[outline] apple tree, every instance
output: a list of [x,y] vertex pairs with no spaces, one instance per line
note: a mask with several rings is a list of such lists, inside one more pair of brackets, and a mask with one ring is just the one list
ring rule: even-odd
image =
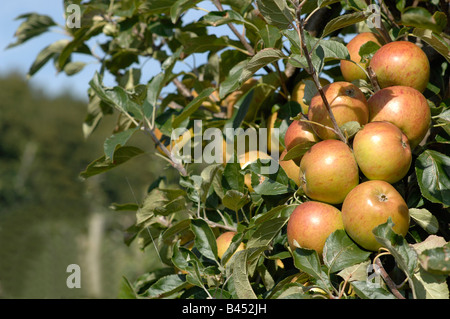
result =
[[[79,176],[86,179],[132,162],[135,157],[153,152],[178,174],[175,182],[168,182],[163,171],[160,178],[150,182],[144,200],[140,204],[114,203],[115,211],[135,210],[136,223],[126,230],[125,244],[137,241],[143,250],[154,247],[164,266],[134,280],[124,279],[122,295],[137,298],[401,298],[448,298],[450,266],[450,84],[450,28],[448,1],[281,0],[158,0],[88,1],[64,0],[67,25],[59,26],[44,13],[28,13],[17,17],[23,20],[15,35],[17,40],[10,48],[55,28],[62,28],[66,36],[42,49],[29,69],[30,77],[50,61],[58,71],[74,77],[84,69],[90,58],[98,67],[89,83],[87,113],[81,129],[88,138],[107,116],[116,118],[116,125],[103,145],[104,156],[93,160]],[[363,131],[372,135],[358,143],[358,157],[354,158],[353,141]],[[146,147],[133,145],[133,136],[139,134],[149,138]],[[374,245],[367,245],[356,233],[363,228]],[[244,132],[244,142],[257,136],[257,144],[237,142],[240,135],[228,133]],[[382,126],[364,129],[369,122],[391,122]],[[364,34],[371,34],[354,45],[349,41]],[[302,231],[297,225],[315,231]]]

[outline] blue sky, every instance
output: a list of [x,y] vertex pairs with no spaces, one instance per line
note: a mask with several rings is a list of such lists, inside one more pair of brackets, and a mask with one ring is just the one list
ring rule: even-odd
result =
[[[4,49],[10,44],[15,42],[14,33],[23,20],[15,20],[16,17],[23,14],[34,12],[48,15],[57,23],[61,25],[65,24],[63,15],[64,9],[62,0],[20,0],[16,1],[8,1],[8,5],[3,5],[0,14],[0,54],[0,75],[15,71],[25,76],[37,55],[43,48],[59,39],[68,38],[56,28],[52,28],[53,32],[49,32],[32,39],[23,44],[9,49]],[[87,95],[88,83],[92,77],[95,71],[99,69],[99,65],[95,63],[94,59],[81,55],[76,55],[73,60],[87,62],[92,62],[85,67],[82,71],[72,76],[68,76],[63,73],[57,73],[51,61],[29,80],[32,85],[40,88],[46,93],[52,96],[56,95],[63,91],[69,91],[72,95],[86,100]],[[159,64],[155,64],[147,62],[144,67],[141,82],[146,83],[151,77],[159,72]],[[190,10],[189,19],[196,19],[205,12],[197,12]],[[210,3],[201,3],[198,5],[211,10]],[[106,77],[105,82],[109,81]],[[199,63],[199,59],[195,62]]]

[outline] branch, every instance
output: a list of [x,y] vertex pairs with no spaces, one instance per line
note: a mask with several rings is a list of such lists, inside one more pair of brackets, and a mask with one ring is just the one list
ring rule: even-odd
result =
[[405,299],[405,297],[398,291],[397,286],[393,280],[390,277],[385,270],[379,258],[377,258],[375,264],[379,267],[378,272],[379,270],[380,274],[387,285],[390,289],[393,294],[399,299]]
[[300,10],[301,6],[299,6],[297,11],[296,20],[297,27],[296,28],[301,44],[303,53],[306,59],[308,64],[308,68],[306,70],[308,74],[312,76],[313,80],[318,91],[322,99],[327,110],[333,125],[336,134],[340,140],[347,144],[347,140],[345,136],[341,132],[333,113],[330,105],[326,97],[321,84],[320,83],[318,75],[312,63],[311,57],[306,45],[305,40],[303,25],[300,16],[301,12]]
[[367,66],[367,70],[369,79],[375,92],[379,91],[381,89],[378,82],[377,77],[375,73],[371,67],[369,66]]
[[[253,48],[245,38],[242,34],[239,33],[239,32],[232,23],[229,23],[227,24],[231,31],[235,34],[251,56],[255,55],[255,52]],[[224,11],[224,10],[221,3],[220,4],[220,0],[213,0],[213,2],[216,7],[219,11]]]
[[173,155],[171,153],[161,141],[155,135],[153,130],[143,126],[142,129],[146,134],[150,135],[150,136],[156,145],[159,146],[164,153],[168,158],[171,165],[176,169],[177,169],[182,176],[186,176],[188,175],[186,170],[184,166],[180,163],[178,163],[173,159]]

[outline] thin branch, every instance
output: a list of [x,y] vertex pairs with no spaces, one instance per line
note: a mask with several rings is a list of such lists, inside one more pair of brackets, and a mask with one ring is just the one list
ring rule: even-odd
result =
[[326,97],[322,86],[320,83],[318,75],[312,63],[311,57],[306,45],[305,40],[303,25],[300,16],[301,12],[300,9],[301,7],[299,6],[297,11],[296,20],[296,28],[301,44],[303,53],[306,59],[308,64],[308,68],[306,70],[308,74],[312,76],[313,80],[318,91],[322,99],[327,110],[333,125],[335,132],[339,139],[345,143],[347,143],[346,137],[342,134],[332,111],[329,103]]
[[[251,56],[255,55],[255,52],[253,48],[245,38],[242,34],[239,33],[239,32],[232,23],[229,23],[227,24],[231,31],[235,34]],[[221,3],[220,4],[220,0],[213,0],[213,2],[216,7],[219,11],[224,11],[224,10]]]
[[369,66],[367,66],[367,71],[369,79],[375,92],[379,91],[381,89],[378,82],[377,77],[375,73],[371,67]]
[[393,280],[390,277],[385,270],[380,260],[381,259],[377,259],[375,263],[379,268],[378,269],[379,272],[381,276],[394,295],[395,296],[399,299],[407,299],[398,291],[397,286]]
[[189,89],[180,81],[176,78],[175,79],[174,77],[173,82],[182,95],[187,98],[192,100],[193,98],[193,97]]
[[173,156],[170,151],[166,148],[164,144],[162,144],[160,140],[155,135],[153,130],[143,126],[141,129],[147,134],[151,137],[155,144],[160,147],[160,148],[163,152],[168,158],[171,165],[176,169],[177,169],[182,176],[186,176],[188,175],[186,170],[184,166],[180,163],[176,162],[173,158]]

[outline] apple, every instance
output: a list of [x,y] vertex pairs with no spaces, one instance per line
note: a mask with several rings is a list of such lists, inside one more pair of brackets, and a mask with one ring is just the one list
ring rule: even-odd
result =
[[[369,113],[368,104],[365,96],[361,90],[350,82],[340,81],[326,85],[323,89],[337,123],[339,127],[348,122],[352,121],[356,121],[361,125],[367,124],[369,117]],[[326,107],[320,94],[318,92],[311,100],[311,101],[308,113],[308,119],[334,129],[334,127]],[[319,138],[324,139],[337,139],[338,137],[334,132],[324,127],[312,124],[311,126]]]
[[[246,169],[244,168],[253,162],[257,161],[258,157],[260,159],[274,159],[269,155],[261,151],[256,150],[252,150],[238,155],[238,160],[241,167],[241,169]],[[244,182],[250,192],[253,192],[254,190],[251,183],[251,174],[246,174],[244,177]],[[264,180],[264,176],[261,176],[261,182]]]
[[278,151],[281,152],[285,149],[281,142],[276,140],[275,139],[272,133],[275,126],[276,120],[277,120],[278,112],[275,112],[270,114],[267,120],[267,149],[269,153],[272,153],[272,143],[274,143],[278,142]]
[[430,75],[430,66],[428,58],[421,48],[415,44],[408,41],[396,41],[383,45],[373,56],[369,65],[373,70],[377,77],[378,82],[381,88],[385,88],[391,86],[407,86],[412,87],[421,92],[425,91]]
[[[162,141],[163,135],[163,133],[156,127],[155,127],[153,132],[159,141],[166,147],[169,152],[171,152],[173,147],[174,147],[177,143],[180,151],[181,151],[183,146],[194,136],[193,128],[189,128],[191,129],[185,131],[180,135],[176,141],[170,141],[172,142],[166,145],[165,141]],[[159,145],[155,144],[156,148],[161,155],[166,156],[167,156],[163,151]]]
[[[291,100],[299,103],[303,114],[307,115],[309,107],[303,100],[306,82],[304,81],[309,80],[313,81],[312,77],[308,77],[308,78],[302,80],[298,82],[297,82],[292,91]],[[330,83],[327,79],[321,78],[319,78],[319,83],[323,86],[324,86]]]
[[359,170],[353,153],[349,146],[340,140],[325,140],[319,142],[311,147],[305,154],[300,163],[300,178],[301,186],[306,196],[314,200],[332,204],[338,204],[342,203],[346,196],[353,188],[359,184]]
[[358,34],[353,38],[352,38],[346,46],[348,50],[350,55],[350,59],[356,63],[350,62],[352,61],[341,60],[340,65],[341,72],[345,80],[346,81],[351,82],[358,79],[362,79],[366,80],[367,76],[365,72],[357,65],[355,63],[359,64],[364,70],[367,68],[368,62],[361,62],[361,57],[359,53],[361,46],[370,41],[371,41],[377,44],[381,47],[382,45],[377,35],[371,32],[365,32]]
[[411,165],[412,159],[411,149],[407,138],[398,127],[389,122],[384,121],[382,122],[372,122],[365,125],[355,136],[353,142],[353,151],[358,165],[364,175],[371,180],[382,180],[390,183],[394,183],[402,179],[407,173]]
[[289,245],[292,250],[299,247],[314,250],[321,256],[323,252],[323,248],[327,239],[330,234],[339,229],[344,229],[341,213],[336,207],[328,204],[315,201],[307,201],[297,206],[293,211],[289,219],[287,226],[287,236]]
[[[236,234],[236,232],[229,231],[223,233],[219,236],[216,239],[218,257],[221,259],[228,248],[230,246],[232,239]],[[245,249],[245,245],[242,241],[235,252],[240,251]]]
[[294,181],[297,186],[300,186],[300,168],[292,159],[290,160],[283,160],[286,154],[287,154],[287,150],[284,150],[280,155],[279,161],[279,165],[282,167],[288,177]]
[[[296,120],[294,120],[289,126],[285,132],[284,141],[287,152],[288,151],[292,150],[295,146],[300,145],[305,145],[303,146],[308,147],[313,143],[320,141],[320,140],[314,132],[312,128],[309,123]],[[301,157],[294,159],[295,162],[299,164]]]
[[389,183],[381,180],[374,180],[361,183],[348,194],[343,203],[341,209],[344,228],[349,236],[359,245],[365,249],[373,251],[376,251],[382,246],[376,239],[372,231],[375,227],[386,222],[390,216],[394,224],[393,231],[400,235],[405,236],[409,230],[410,219],[408,207],[400,193]]
[[401,129],[403,133],[407,136],[410,143],[411,149],[414,149],[423,139],[427,133],[431,122],[431,115],[430,108],[424,95],[412,87],[402,86],[393,86],[380,90],[370,97],[368,101],[369,109],[369,121],[387,121],[392,123]]

